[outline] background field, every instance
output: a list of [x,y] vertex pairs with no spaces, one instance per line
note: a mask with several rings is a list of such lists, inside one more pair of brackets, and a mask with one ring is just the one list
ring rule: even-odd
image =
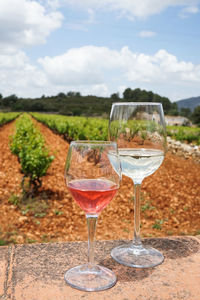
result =
[[[94,119],[69,119],[68,123],[64,117],[53,116],[61,120],[59,130],[55,129],[55,121],[54,126],[55,133],[44,125],[35,120],[33,122],[41,132],[51,153],[55,158],[43,179],[43,184],[37,197],[31,201],[17,206],[17,201],[21,191],[20,184],[22,175],[17,157],[12,154],[9,147],[9,137],[15,130],[15,120],[0,128],[0,199],[1,203],[0,236],[1,244],[10,243],[25,243],[38,242],[61,241],[86,240],[87,236],[85,217],[83,213],[72,199],[65,185],[64,178],[64,166],[70,139],[77,138],[76,133],[98,135],[99,133],[103,140],[107,124],[106,120],[95,119],[96,126],[93,125]],[[168,152],[162,165],[157,172],[144,180],[142,192],[141,211],[141,233],[143,237],[174,235],[200,234],[200,165],[191,159],[187,160],[176,156]],[[123,177],[123,179],[119,193],[102,213],[99,218],[96,239],[111,239],[132,238],[133,232],[133,184],[129,178]],[[71,134],[65,132],[65,125],[74,129]],[[98,128],[96,133],[91,130],[89,125],[90,121],[93,128]],[[51,116],[41,115],[50,120]],[[87,129],[86,133],[80,128]],[[199,139],[199,130],[196,135]]]

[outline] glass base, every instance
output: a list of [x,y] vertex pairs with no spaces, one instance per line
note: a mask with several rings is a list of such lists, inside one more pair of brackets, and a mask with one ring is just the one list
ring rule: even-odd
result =
[[108,289],[115,285],[117,279],[115,274],[110,270],[102,266],[97,265],[85,264],[86,265],[77,266],[68,270],[65,274],[64,277],[66,282],[72,287],[80,290],[87,291],[99,291],[103,290]]
[[164,261],[164,257],[162,253],[161,253],[157,250],[151,247],[141,245],[137,246],[133,244],[128,244],[130,245],[122,245],[112,249],[111,254],[112,258],[117,261],[117,262],[126,266],[128,266],[138,268],[149,268],[154,267],[160,264]]

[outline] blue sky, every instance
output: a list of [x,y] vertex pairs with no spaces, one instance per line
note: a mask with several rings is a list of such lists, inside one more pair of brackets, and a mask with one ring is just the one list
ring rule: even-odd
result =
[[146,89],[167,97],[172,101],[195,96],[200,96],[200,0],[100,0],[0,0],[0,93],[4,96],[15,94],[19,97],[39,97],[43,95],[55,95],[60,92],[79,91],[83,95],[92,94],[102,96],[109,96],[113,93],[119,92],[121,96],[126,87]]

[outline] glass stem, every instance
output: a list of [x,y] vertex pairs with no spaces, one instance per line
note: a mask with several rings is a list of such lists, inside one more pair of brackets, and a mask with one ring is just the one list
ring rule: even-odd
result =
[[133,242],[134,246],[141,246],[142,244],[140,236],[140,196],[141,184],[135,184],[134,187],[135,194],[134,201],[134,238]]
[[94,263],[94,240],[96,228],[97,220],[98,215],[86,215],[87,224],[88,230],[88,263],[91,265],[95,264]]

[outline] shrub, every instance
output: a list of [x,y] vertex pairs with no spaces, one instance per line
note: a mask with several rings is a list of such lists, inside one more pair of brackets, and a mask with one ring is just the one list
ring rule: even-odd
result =
[[54,158],[53,156],[49,156],[49,152],[45,146],[45,142],[39,130],[35,128],[31,119],[29,115],[23,114],[16,123],[16,130],[15,134],[11,138],[10,148],[13,154],[17,155],[19,161],[21,165],[21,170],[24,175],[21,183],[24,196],[26,198],[30,196],[33,197],[38,191],[42,184],[41,177],[45,175],[47,170]]
[[107,140],[108,124],[108,120],[96,118],[76,117],[68,117],[60,115],[41,114],[37,113],[32,113],[33,117],[47,126],[55,132],[64,135],[65,139],[69,142],[72,140]]
[[4,113],[0,112],[0,126],[1,126],[13,120],[19,116],[19,113],[14,113],[12,112],[8,113]]
[[191,127],[181,126],[167,126],[167,135],[174,139],[182,142],[186,141],[189,143],[195,143],[198,145],[200,145],[200,128]]

